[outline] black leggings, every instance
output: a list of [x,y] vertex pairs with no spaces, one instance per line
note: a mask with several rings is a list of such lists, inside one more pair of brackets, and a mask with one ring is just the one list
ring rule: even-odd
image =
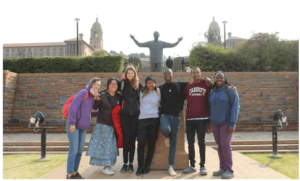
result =
[[129,154],[129,163],[133,163],[135,151],[135,144],[137,132],[138,118],[139,114],[133,115],[129,115],[121,113],[120,112],[121,121],[121,125],[123,136],[123,159],[124,163],[128,163],[128,152]]
[[144,165],[144,158],[145,146],[147,143],[148,147],[148,150],[146,160],[145,166],[146,165],[150,166],[153,156],[155,149],[155,143],[157,139],[158,135],[159,123],[159,118],[147,118],[149,119],[145,119],[139,120],[138,127],[137,139],[138,141],[138,166],[141,167]]

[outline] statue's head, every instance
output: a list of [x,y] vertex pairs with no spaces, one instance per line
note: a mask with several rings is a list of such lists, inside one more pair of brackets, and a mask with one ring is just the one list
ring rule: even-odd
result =
[[159,40],[158,39],[160,35],[158,31],[155,31],[153,34],[155,40]]

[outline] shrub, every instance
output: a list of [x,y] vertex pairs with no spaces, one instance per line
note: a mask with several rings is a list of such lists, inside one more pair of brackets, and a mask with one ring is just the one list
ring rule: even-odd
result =
[[4,58],[3,61],[3,69],[18,73],[56,73],[79,72],[122,72],[124,62],[124,58],[121,56],[115,56],[95,57],[89,56],[87,57],[42,57],[34,58],[36,57],[22,58],[18,58],[14,59]]

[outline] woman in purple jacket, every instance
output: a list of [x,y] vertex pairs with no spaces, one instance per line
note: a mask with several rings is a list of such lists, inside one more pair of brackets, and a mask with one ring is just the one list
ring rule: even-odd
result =
[[100,78],[94,77],[90,81],[86,88],[78,92],[70,105],[69,110],[69,115],[68,120],[66,125],[66,129],[69,141],[69,151],[67,163],[67,179],[83,179],[81,175],[79,174],[78,169],[80,162],[81,156],[84,149],[86,133],[86,130],[90,124],[90,116],[93,106],[95,100],[100,100],[98,96],[98,92],[100,87]]

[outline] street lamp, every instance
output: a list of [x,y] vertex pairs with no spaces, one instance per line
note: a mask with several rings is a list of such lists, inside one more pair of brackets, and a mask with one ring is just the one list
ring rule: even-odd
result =
[[226,49],[226,31],[225,26],[227,22],[228,21],[224,21],[222,22],[224,25],[224,49]]
[[75,20],[77,23],[77,58],[78,56],[78,21],[81,19],[77,18]]

